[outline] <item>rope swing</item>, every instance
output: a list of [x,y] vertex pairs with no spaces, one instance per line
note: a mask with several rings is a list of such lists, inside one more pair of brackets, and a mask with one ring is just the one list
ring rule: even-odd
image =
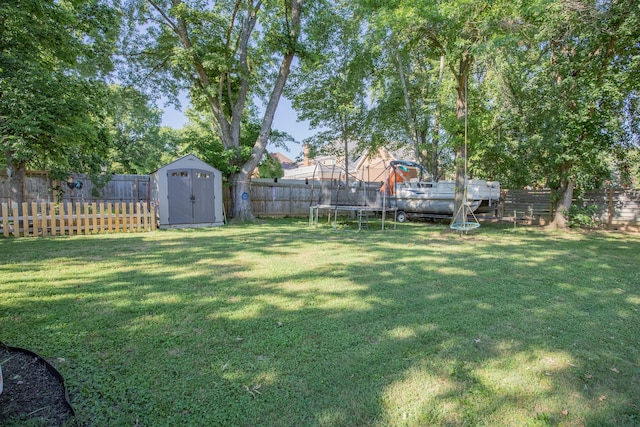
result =
[[[467,157],[468,141],[468,73],[465,79],[465,85],[464,89],[465,93],[465,110],[464,133],[464,176],[463,199],[459,208],[454,216],[450,225],[451,229],[463,232],[479,228],[480,224],[469,204],[468,197],[467,165],[468,163]],[[470,215],[473,220],[467,220]],[[455,220],[460,217],[460,221]]]

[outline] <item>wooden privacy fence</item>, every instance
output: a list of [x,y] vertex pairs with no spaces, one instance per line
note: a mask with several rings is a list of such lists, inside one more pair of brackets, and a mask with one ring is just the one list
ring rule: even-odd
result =
[[146,204],[137,202],[123,203],[100,202],[86,203],[70,203],[33,202],[20,205],[4,203],[0,204],[0,232],[4,237],[72,235],[106,233],[151,231],[156,229],[155,213],[153,205],[149,211]]
[[[348,187],[343,183],[328,180],[326,181],[267,179],[255,179],[251,180],[251,201],[253,213],[259,217],[304,217],[309,215],[310,206],[318,204],[369,206],[381,203],[379,189],[381,183],[357,183]],[[230,200],[229,196],[224,200]]]
[[[149,177],[145,175],[114,175],[109,183],[101,190],[98,200],[93,198],[91,181],[87,175],[75,174],[72,179],[83,182],[82,188],[69,189],[64,182],[62,198],[54,209],[48,207],[45,211],[46,234],[60,234],[79,233],[129,231],[130,227],[122,224],[129,224],[122,218],[129,219],[129,205],[149,200]],[[379,196],[380,183],[370,183],[361,187],[345,186],[335,180],[328,181],[268,179],[253,179],[251,185],[251,201],[254,214],[260,217],[308,217],[310,206],[323,203],[357,205],[374,204]],[[640,189],[609,188],[590,192],[574,202],[580,207],[591,206],[597,207],[594,218],[599,223],[612,229],[623,228],[640,229]],[[505,189],[498,217],[515,217],[533,224],[545,224],[552,220],[555,207],[549,190],[517,190]],[[27,214],[27,234],[20,230],[24,228],[24,218],[11,206],[7,205],[7,213],[1,212],[0,235],[44,235],[42,224],[42,209],[36,210],[37,232],[32,231],[33,214]],[[52,182],[44,173],[30,173],[25,182],[25,200],[30,209],[35,202],[38,207],[44,202],[49,206],[56,198]],[[106,224],[103,228],[91,226],[91,214],[100,210],[112,212],[112,225],[108,226],[108,216],[103,214]],[[10,202],[10,193],[6,177],[0,172],[0,202]],[[231,202],[229,187],[224,187],[224,200],[226,211],[230,212]],[[50,224],[52,210],[57,221],[54,232]],[[90,212],[89,226],[84,227],[85,212]],[[125,212],[116,225],[114,215],[122,215],[123,207]],[[69,215],[76,220],[69,231]],[[142,220],[151,227],[155,222],[150,219]],[[78,210],[83,223],[78,229]],[[112,202],[111,207],[99,207],[106,202]],[[60,214],[64,219],[64,227],[60,226]],[[13,216],[18,217],[16,225]]]
[[512,217],[525,219],[534,224],[544,224],[548,223],[553,219],[554,207],[551,201],[551,192],[548,190],[501,190],[502,203],[500,205],[498,215],[500,217]]
[[[611,229],[631,228],[636,229],[640,228],[640,189],[631,189],[609,188],[586,192],[583,196],[573,201],[574,205],[580,208],[592,207],[594,209],[593,220]],[[546,224],[553,220],[553,216],[555,212],[555,205],[552,201],[550,190],[503,190],[502,195],[503,201],[499,212],[500,216],[513,216],[526,219],[535,224]]]
[[[45,201],[50,202],[79,202],[83,203],[100,202],[125,202],[146,201],[149,197],[149,175],[111,175],[108,182],[101,188],[95,187],[88,174],[74,174],[69,177],[72,185],[65,181],[61,182],[51,179],[46,172],[27,171],[24,183],[24,193],[23,200],[28,203]],[[7,176],[0,170],[0,202],[11,202],[11,190]]]
[[[354,193],[351,188],[342,187],[330,181],[318,181],[253,179],[251,185],[251,201],[254,214],[260,217],[304,217],[309,215],[309,206],[318,203],[347,204],[359,205],[379,203],[379,183],[370,183]],[[610,188],[587,192],[579,199],[573,200],[577,207],[596,207],[593,220],[611,229],[631,228],[636,229],[640,228],[640,189],[623,189]],[[555,209],[550,190],[507,190],[502,191],[502,202],[497,213],[498,218],[517,218],[525,220],[529,223],[543,225],[552,221]],[[225,201],[229,210],[229,199],[228,194]],[[494,217],[496,214],[489,214],[484,217]],[[347,199],[357,196],[353,201]]]

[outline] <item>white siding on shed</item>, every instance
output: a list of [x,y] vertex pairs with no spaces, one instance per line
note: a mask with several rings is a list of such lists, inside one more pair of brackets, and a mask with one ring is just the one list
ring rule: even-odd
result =
[[151,174],[151,201],[155,203],[160,227],[181,227],[214,226],[222,225],[224,221],[222,190],[222,175],[219,170],[211,166],[194,155],[190,154],[162,167],[155,172]]

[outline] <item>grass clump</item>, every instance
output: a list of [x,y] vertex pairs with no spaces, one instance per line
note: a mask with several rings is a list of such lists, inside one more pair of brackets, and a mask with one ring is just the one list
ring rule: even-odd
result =
[[351,232],[329,226],[308,227],[304,221],[276,220],[252,225],[135,234],[0,240],[0,341],[32,349],[53,361],[65,377],[80,422],[95,425],[309,425],[313,426],[392,425],[637,425],[640,421],[640,353],[639,332],[640,286],[638,236],[596,233],[556,234],[537,229],[485,227],[463,237],[439,225],[404,223],[396,230]]

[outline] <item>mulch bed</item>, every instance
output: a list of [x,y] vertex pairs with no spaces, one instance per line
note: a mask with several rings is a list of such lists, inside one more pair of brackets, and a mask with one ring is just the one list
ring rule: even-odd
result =
[[46,362],[35,354],[4,346],[0,344],[0,361],[3,379],[3,390],[0,394],[0,425],[22,425],[28,421],[28,425],[65,426],[73,425],[74,421],[73,410],[68,403],[63,383],[48,367]]

